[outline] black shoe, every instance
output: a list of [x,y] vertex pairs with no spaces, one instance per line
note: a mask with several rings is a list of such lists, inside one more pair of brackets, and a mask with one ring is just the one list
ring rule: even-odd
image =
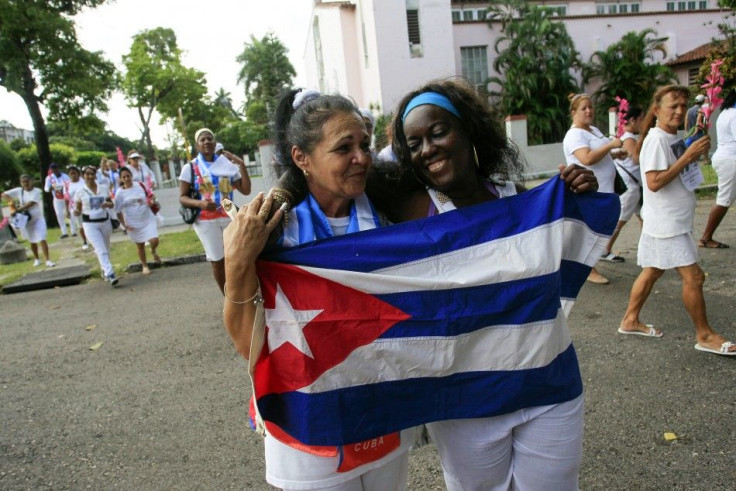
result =
[[69,237],[68,234],[63,234],[58,238],[63,239],[65,239]]

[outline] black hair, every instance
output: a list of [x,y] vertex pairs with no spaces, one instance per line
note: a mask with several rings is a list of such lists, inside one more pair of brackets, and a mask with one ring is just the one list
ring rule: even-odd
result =
[[644,111],[642,107],[637,105],[629,106],[629,107],[625,114],[623,118],[625,122],[638,118],[644,114]]
[[[491,108],[486,98],[481,96],[471,84],[463,79],[449,79],[432,81],[408,94],[402,99],[394,113],[392,124],[393,134],[392,149],[404,172],[411,170],[411,154],[404,131],[403,114],[410,101],[420,94],[426,92],[434,92],[444,95],[449,99],[460,114],[460,123],[469,141],[475,147],[479,165],[477,173],[484,178],[492,177],[500,180],[523,181],[524,162],[515,144],[507,137],[506,132],[498,113]],[[407,184],[409,179],[403,179]]]
[[332,116],[339,112],[355,113],[362,120],[362,116],[357,107],[352,101],[341,95],[330,95],[320,94],[303,102],[294,110],[293,106],[295,97],[301,89],[286,91],[281,97],[277,106],[272,127],[275,155],[274,169],[279,177],[279,186],[292,193],[295,198],[292,207],[303,200],[307,193],[307,182],[301,170],[294,161],[291,154],[292,147],[296,146],[307,154],[311,153],[323,137],[323,127]]
[[726,96],[725,97],[721,107],[722,107],[722,110],[725,110],[733,108],[736,103],[736,89],[730,89]]
[[131,170],[126,166],[124,166],[118,171],[121,176],[123,172],[127,172],[131,174],[131,176],[133,175]]

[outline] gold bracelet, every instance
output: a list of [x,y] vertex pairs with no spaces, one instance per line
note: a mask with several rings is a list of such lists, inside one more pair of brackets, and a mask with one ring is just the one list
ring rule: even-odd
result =
[[237,305],[241,305],[253,302],[252,303],[257,306],[258,304],[263,303],[264,300],[261,293],[260,283],[257,279],[258,285],[255,294],[251,297],[243,301],[235,301],[229,298],[226,292],[226,282],[223,286],[223,294],[226,299],[230,302]]

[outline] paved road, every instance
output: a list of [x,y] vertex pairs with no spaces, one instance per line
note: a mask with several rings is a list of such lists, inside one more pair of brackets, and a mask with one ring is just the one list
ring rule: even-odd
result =
[[[206,263],[159,270],[150,276],[125,275],[115,291],[101,280],[62,289],[0,296],[0,397],[0,487],[4,489],[269,489],[264,480],[262,442],[246,427],[246,402],[250,394],[243,361],[236,354],[221,324],[221,300]],[[659,340],[620,336],[614,332],[626,304],[630,285],[638,271],[634,263],[637,228],[633,223],[626,228],[618,248],[628,261],[621,265],[602,265],[601,270],[614,279],[610,286],[585,285],[569,321],[581,363],[586,393],[585,450],[581,476],[581,489],[671,489],[694,490],[736,489],[736,392],[734,388],[736,360],[694,351],[693,330],[679,300],[679,281],[674,273],[665,274],[645,310],[644,320],[664,329],[666,335]],[[734,277],[735,249],[702,252],[702,263],[708,274],[707,300],[711,322],[731,338],[736,338],[736,281]],[[410,489],[444,489],[435,448],[430,446],[416,451],[411,460]],[[718,238],[736,246],[736,218],[728,214]],[[698,228],[702,224],[711,202],[698,202]],[[680,439],[668,443],[662,436],[673,431]],[[93,352],[88,348],[102,341],[103,345]]]

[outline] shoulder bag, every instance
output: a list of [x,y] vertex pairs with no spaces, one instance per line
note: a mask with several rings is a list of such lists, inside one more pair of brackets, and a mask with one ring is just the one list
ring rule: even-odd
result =
[[[190,224],[194,223],[197,219],[201,210],[200,208],[181,205],[179,209],[179,212],[183,219],[184,223]],[[190,162],[191,178],[191,184],[187,197],[194,199],[200,199],[200,195],[197,190],[195,184],[195,170],[196,162]],[[199,176],[199,172],[197,168],[197,176]]]

